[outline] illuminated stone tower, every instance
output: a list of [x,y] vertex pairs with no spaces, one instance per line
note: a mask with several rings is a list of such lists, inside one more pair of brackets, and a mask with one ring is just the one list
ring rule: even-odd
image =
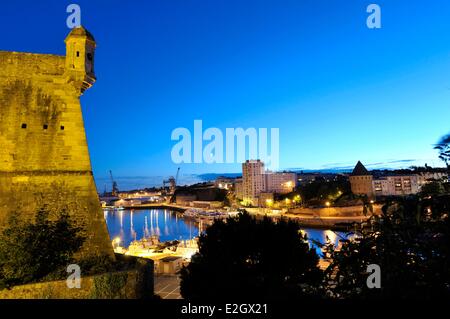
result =
[[362,195],[366,195],[370,198],[374,198],[373,183],[373,178],[369,171],[365,167],[359,160],[354,169],[349,177],[349,180],[351,185],[351,189],[353,194]]
[[90,88],[96,80],[94,72],[94,60],[95,40],[89,32],[82,27],[72,29],[66,40],[66,56],[0,51],[0,228],[4,226],[10,214],[20,214],[25,218],[31,218],[38,208],[46,206],[55,211],[66,208],[73,215],[74,219],[84,225],[87,239],[80,255],[84,256],[113,255],[112,247],[100,205],[92,173],[80,103],[80,97],[86,89]]

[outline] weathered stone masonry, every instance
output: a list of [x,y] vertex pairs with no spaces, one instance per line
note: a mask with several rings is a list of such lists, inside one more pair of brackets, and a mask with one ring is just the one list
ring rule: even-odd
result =
[[114,255],[93,179],[79,97],[95,82],[94,67],[95,41],[91,34],[82,27],[72,29],[66,40],[66,56],[0,51],[0,227],[4,226],[10,214],[24,214],[31,217],[42,204],[50,205],[53,209],[72,203],[72,213],[77,221],[84,223],[88,238],[85,244],[81,255]]

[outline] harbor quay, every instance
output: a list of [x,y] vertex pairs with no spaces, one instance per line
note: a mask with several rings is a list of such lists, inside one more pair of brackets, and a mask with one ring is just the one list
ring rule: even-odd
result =
[[[240,211],[208,210],[189,207],[182,207],[172,204],[163,205],[148,204],[134,207],[104,208],[105,217],[115,253],[152,259],[155,263],[155,273],[175,273],[184,265],[190,261],[191,256],[198,251],[197,239],[215,220],[225,220],[230,217],[236,216]],[[275,220],[282,218],[294,220],[305,230],[313,234],[314,239],[324,242],[326,237],[330,237],[330,233],[337,232],[344,234],[347,230],[351,230],[351,225],[362,225],[368,217],[363,216],[351,217],[333,217],[327,216],[311,217],[306,215],[272,212],[262,208],[247,208],[247,212],[259,219],[265,216]],[[167,263],[171,265],[168,269],[158,264]]]
[[[370,217],[370,215],[364,215],[360,206],[351,206],[349,207],[319,208],[301,208],[286,210],[274,210],[266,208],[256,207],[251,207],[241,208],[253,215],[259,217],[267,216],[275,219],[280,218],[286,218],[294,220],[302,226],[321,229],[344,230],[351,224],[364,224]],[[134,210],[157,209],[168,209],[178,213],[182,216],[194,217],[199,221],[202,217],[191,214],[193,207],[173,204],[144,204],[120,207],[120,209]],[[223,213],[222,218],[235,215],[238,211],[232,212],[225,209],[205,210],[196,209],[204,213],[203,220],[214,220],[216,216],[210,215],[213,213]],[[380,214],[382,205],[374,205],[374,214]],[[104,207],[104,210],[110,209],[113,210],[117,208],[112,207]]]

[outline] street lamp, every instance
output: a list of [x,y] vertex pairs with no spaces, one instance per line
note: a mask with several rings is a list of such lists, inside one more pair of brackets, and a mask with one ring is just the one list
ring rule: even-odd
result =
[[301,197],[300,199],[300,195],[297,194],[293,199],[293,202],[296,204],[300,203]]

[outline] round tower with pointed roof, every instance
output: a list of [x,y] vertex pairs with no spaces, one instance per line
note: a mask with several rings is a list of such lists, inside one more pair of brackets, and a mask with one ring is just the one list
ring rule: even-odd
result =
[[370,198],[374,198],[373,183],[373,177],[370,173],[360,161],[358,161],[349,178],[351,186],[352,193],[358,195],[366,195]]
[[68,81],[74,81],[75,84],[80,86],[81,93],[92,86],[96,79],[94,71],[94,58],[96,43],[94,38],[91,33],[82,26],[73,28],[65,40],[66,46],[66,62],[65,64]]

